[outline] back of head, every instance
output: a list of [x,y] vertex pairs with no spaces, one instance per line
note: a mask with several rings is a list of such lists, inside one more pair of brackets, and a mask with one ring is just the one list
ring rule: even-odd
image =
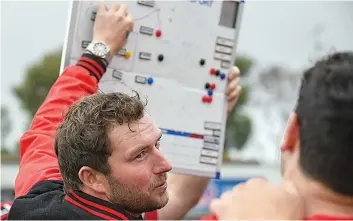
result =
[[107,160],[111,153],[109,146],[108,132],[113,126],[132,123],[137,121],[143,117],[144,113],[144,105],[139,98],[138,94],[132,97],[122,93],[112,93],[106,94],[102,93],[98,93],[83,98],[72,105],[58,129],[55,141],[55,150],[58,157],[59,165],[64,181],[65,185],[75,190],[79,190],[82,183],[78,175],[80,167],[87,166],[105,175],[109,175],[110,169]]
[[334,191],[334,192],[348,196],[353,196],[353,155],[353,52],[343,52],[341,53],[336,53],[318,62],[304,73],[300,90],[296,111],[298,118],[300,142],[300,165],[304,173],[308,176],[318,181]]

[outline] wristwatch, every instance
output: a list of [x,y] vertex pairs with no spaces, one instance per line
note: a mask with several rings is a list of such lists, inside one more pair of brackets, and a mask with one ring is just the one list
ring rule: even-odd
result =
[[97,41],[92,41],[86,48],[86,52],[87,52],[96,56],[102,59],[107,63],[109,64],[110,60],[111,62],[112,57],[111,53],[110,48],[108,45],[103,42]]

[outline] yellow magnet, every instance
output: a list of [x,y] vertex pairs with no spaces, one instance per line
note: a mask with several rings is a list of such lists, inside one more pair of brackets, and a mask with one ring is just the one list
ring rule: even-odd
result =
[[128,59],[131,57],[131,51],[127,50],[125,52],[125,58]]

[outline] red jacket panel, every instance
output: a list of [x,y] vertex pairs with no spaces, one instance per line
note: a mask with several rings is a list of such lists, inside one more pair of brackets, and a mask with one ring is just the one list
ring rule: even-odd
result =
[[16,198],[27,193],[30,188],[36,183],[43,180],[47,180],[51,179],[62,180],[58,164],[56,155],[54,151],[54,139],[56,127],[62,120],[69,106],[81,97],[89,95],[97,91],[97,81],[85,68],[78,66],[71,66],[66,68],[62,74],[53,85],[44,102],[40,107],[34,117],[30,128],[21,136],[20,143],[20,170],[15,183],[15,196]]
[[[15,198],[26,195],[33,186],[40,181],[49,180],[62,180],[56,155],[54,149],[55,132],[58,125],[63,119],[69,107],[83,96],[87,96],[97,92],[99,80],[104,73],[106,69],[103,62],[99,62],[99,60],[92,55],[84,54],[76,64],[65,68],[64,72],[60,75],[50,90],[45,100],[38,110],[33,119],[29,129],[20,137],[20,168],[15,183]],[[157,219],[157,211],[153,211],[145,214],[146,219]]]

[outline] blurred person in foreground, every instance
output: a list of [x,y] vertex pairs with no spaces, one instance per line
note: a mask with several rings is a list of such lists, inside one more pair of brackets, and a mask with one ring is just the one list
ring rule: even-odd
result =
[[[290,115],[281,148],[282,158],[281,168],[283,177],[283,183],[279,185],[274,185],[262,179],[255,179],[237,186],[231,191],[225,193],[218,199],[211,202],[210,209],[214,215],[210,217],[204,217],[204,219],[284,219],[288,218],[314,220],[353,220],[353,97],[353,52],[339,52],[331,55],[319,61],[304,73],[297,102],[296,110]],[[286,208],[286,204],[292,204],[292,210]]]
[[[167,174],[172,168],[168,161],[159,150],[159,143],[162,133],[153,120],[144,110],[144,103],[136,96],[131,96],[121,93],[97,94],[98,84],[111,59],[124,45],[129,32],[133,30],[133,18],[125,5],[112,3],[108,10],[102,2],[98,9],[93,32],[93,41],[75,65],[67,67],[51,88],[44,102],[38,110],[28,131],[23,134],[20,141],[20,170],[15,183],[15,198],[7,219],[25,219],[29,220],[48,219],[64,220],[69,219],[83,220],[96,219],[122,220],[157,219],[180,219],[198,202],[208,184],[209,178],[178,174],[173,174],[167,178]],[[228,77],[227,97],[228,101],[228,114],[234,108],[240,92],[238,68],[233,68]]]

